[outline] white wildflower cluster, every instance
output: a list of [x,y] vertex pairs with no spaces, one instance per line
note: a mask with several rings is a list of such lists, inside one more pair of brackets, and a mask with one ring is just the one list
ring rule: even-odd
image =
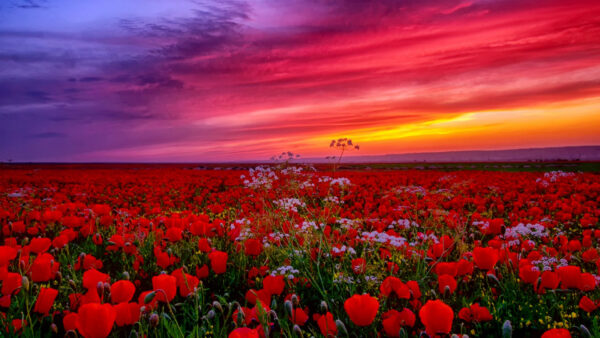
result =
[[299,184],[299,189],[305,189],[314,187],[314,183],[309,179],[309,180],[304,181]]
[[284,210],[298,212],[298,207],[302,207],[302,208],[306,207],[306,204],[302,201],[296,198],[282,198],[284,199],[277,200],[273,202],[273,203]]
[[536,183],[540,184],[545,187],[546,187],[551,183],[553,183],[557,181],[562,178],[573,177],[575,176],[575,173],[571,172],[565,172],[558,170],[560,171],[553,171],[544,173],[543,178],[540,178],[536,179]]
[[412,185],[414,186],[403,186],[396,188],[397,193],[401,193],[405,192],[411,194],[418,194],[425,195],[427,194],[427,190],[424,188],[420,186],[416,186]]
[[279,178],[275,172],[270,167],[264,166],[257,166],[259,167],[249,169],[249,176],[250,176],[247,180],[244,174],[240,178],[244,180],[243,182],[246,187],[255,189],[260,188],[270,188],[275,180],[278,180]]
[[367,282],[370,282],[379,283],[379,278],[375,276],[366,276],[364,277]]
[[348,178],[342,177],[334,179],[333,178],[330,182],[331,187],[332,186],[336,184],[338,184],[342,189],[351,185],[351,181]]
[[482,230],[484,231],[488,229],[490,225],[489,222],[490,221],[474,221],[473,220],[472,225],[478,227]]
[[250,221],[244,218],[236,220],[235,219],[234,223],[229,226],[230,229],[233,230],[237,228],[241,228],[239,236],[234,240],[238,241],[243,241],[249,238],[252,238],[252,233],[249,227],[250,223]]
[[352,247],[348,247],[345,245],[340,246],[342,247],[334,247],[332,248],[332,252],[335,254],[343,254],[347,253],[351,255],[356,255],[356,251]]
[[505,229],[504,238],[507,239],[517,239],[521,236],[530,236],[538,238],[544,237],[548,236],[548,231],[543,225],[539,224],[526,224],[520,223],[516,226],[512,227],[508,227]]
[[324,227],[325,225],[321,223],[319,225],[314,221],[303,221],[302,224],[295,224],[294,227],[298,232],[309,232],[309,230],[317,230]]
[[355,283],[354,278],[350,276],[346,276],[342,274],[339,274],[335,276],[333,282],[337,284],[344,283],[349,284],[353,284]]
[[538,266],[541,266],[542,271],[552,271],[552,270],[560,267],[567,266],[568,264],[567,260],[563,258],[559,260],[554,257],[542,257],[541,259],[534,261],[530,262],[537,267],[533,268],[538,268],[538,272],[539,270]]
[[318,182],[321,183],[329,182],[333,180],[333,178],[328,176],[321,176],[318,178]]
[[365,241],[372,241],[380,243],[384,243],[389,244],[395,247],[400,247],[406,244],[407,241],[406,238],[399,236],[395,236],[382,232],[373,231],[371,232],[363,232],[361,239]]
[[400,219],[396,221],[392,221],[388,228],[391,229],[398,227],[405,229],[409,229],[413,227],[419,227],[418,223],[415,222],[408,219]]
[[287,266],[282,266],[272,271],[271,271],[270,275],[273,276],[282,275],[289,279],[291,279],[295,278],[295,275],[299,274],[299,270],[295,269],[294,267],[290,265],[285,265]]
[[273,232],[263,238],[262,243],[264,248],[265,247],[266,248],[271,246],[271,243],[274,243],[279,242],[285,238],[289,238],[290,235],[285,233],[277,232]]
[[303,172],[303,168],[301,167],[291,166],[281,170],[281,173],[285,175],[293,174],[298,175],[302,174]]
[[340,201],[338,197],[336,196],[328,196],[322,199],[324,200],[322,201],[336,204],[340,204]]
[[351,228],[356,228],[360,226],[361,222],[362,221],[356,220],[354,220],[345,218],[341,218],[336,220],[336,223],[340,225],[341,228],[347,230]]

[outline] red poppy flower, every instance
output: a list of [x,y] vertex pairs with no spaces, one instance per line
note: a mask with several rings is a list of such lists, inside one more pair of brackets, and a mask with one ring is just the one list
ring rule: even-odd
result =
[[438,284],[439,292],[443,295],[446,291],[447,288],[449,292],[449,294],[452,294],[455,290],[457,287],[457,283],[453,276],[447,275],[442,275],[438,277]]
[[578,288],[580,283],[581,275],[581,271],[580,267],[576,266],[565,266],[557,268],[557,270],[561,283],[562,288],[566,289],[571,288]]
[[591,312],[597,309],[598,307],[598,305],[587,296],[584,295],[581,299],[578,305],[583,310],[587,312]]
[[252,329],[245,327],[240,327],[242,328],[237,328],[230,333],[228,337],[229,338],[258,338],[260,337],[258,331],[257,333],[257,329]]
[[491,247],[476,247],[473,251],[473,256],[475,264],[479,269],[485,270],[489,270],[493,269],[499,259],[499,255],[497,250]]
[[275,276],[268,275],[263,281],[263,289],[267,291],[269,294],[274,295],[280,295],[283,291],[285,287],[285,283],[284,276],[281,275]]
[[484,307],[481,307],[478,303],[474,303],[468,308],[464,308],[459,311],[459,318],[464,320],[468,322],[483,322],[492,320],[493,318],[488,309]]
[[128,303],[124,302],[116,305],[114,307],[116,314],[116,326],[132,325],[138,322],[141,314],[140,310],[141,306],[137,303]]
[[328,311],[325,315],[319,316],[316,320],[321,332],[323,336],[328,337],[335,337],[337,333],[337,328],[333,315],[329,312]]
[[456,276],[458,272],[457,267],[457,263],[455,262],[439,262],[435,267],[435,273],[438,275],[443,275],[445,274],[454,277]]
[[111,293],[110,297],[113,304],[117,304],[125,302],[129,302],[133,297],[136,290],[135,285],[131,281],[125,280],[121,280],[112,284],[111,289]]
[[367,294],[361,295],[354,295],[345,301],[344,308],[350,319],[355,325],[360,326],[367,326],[371,324],[376,316],[379,308],[379,303],[377,299]]
[[305,324],[309,317],[308,316],[304,310],[300,308],[295,308],[293,312],[292,320],[294,324],[299,325],[301,326]]
[[91,290],[95,290],[98,284],[98,282],[104,282],[102,283],[109,282],[110,280],[110,276],[101,272],[100,272],[95,269],[91,269],[89,270],[84,272],[83,277],[83,285],[86,289]]
[[426,329],[426,332],[430,337],[438,334],[447,334],[451,331],[454,314],[452,308],[440,300],[430,300],[419,310],[419,316]]
[[112,305],[106,304],[89,303],[81,306],[79,309],[77,317],[77,328],[81,335],[87,338],[103,338],[109,336],[116,318],[116,312]]
[[366,272],[366,260],[363,258],[356,258],[351,261],[352,271],[356,274],[362,274]]
[[170,227],[172,228],[167,229],[166,235],[166,239],[170,241],[171,242],[176,242],[181,240],[182,238],[182,234],[183,230],[180,228],[174,227]]
[[541,338],[571,338],[571,334],[570,334],[569,330],[560,328],[562,329],[551,329],[547,331],[543,334]]
[[21,287],[23,278],[19,273],[15,273],[9,272],[4,279],[1,290],[2,295],[6,296],[10,296],[13,292]]
[[36,301],[34,308],[34,312],[42,314],[47,315],[54,302],[55,299],[58,294],[58,290],[50,288],[46,288],[42,287]]
[[201,252],[205,253],[209,253],[212,249],[208,240],[209,239],[204,238],[200,238],[198,242],[198,247]]
[[63,326],[65,330],[65,331],[76,330],[77,324],[77,320],[78,316],[77,313],[67,313],[63,318]]
[[262,243],[258,240],[253,238],[249,239],[244,242],[244,251],[246,255],[255,257],[261,254],[263,247]]
[[160,274],[162,275],[154,276],[152,279],[153,290],[156,292],[156,300],[163,302],[168,302],[172,301],[176,294],[177,290],[177,281],[175,277],[165,274]]
[[397,296],[398,298],[405,299],[410,299],[410,288],[398,278],[391,276],[387,276],[380,286],[380,291],[383,296],[389,296],[393,291]]
[[0,246],[0,267],[2,266],[6,266],[15,258],[16,258],[18,251],[14,248],[9,246],[3,245],[4,246]]
[[396,310],[390,310],[383,314],[383,319],[382,323],[386,334],[391,337],[399,337],[400,328],[405,326],[410,327],[414,326],[416,319],[415,313],[406,308],[399,312]]
[[47,238],[36,238],[32,239],[29,245],[31,252],[38,254],[46,252],[50,247],[52,243],[51,239]]
[[59,269],[59,263],[55,260],[53,256],[47,253],[43,253],[36,257],[31,266],[31,277],[33,282],[46,282],[50,280],[55,277],[56,273]]
[[557,272],[549,271],[544,271],[541,275],[541,277],[540,288],[549,289],[554,289],[558,288],[560,281],[559,275]]
[[578,289],[585,292],[594,290],[596,287],[596,280],[594,276],[590,273],[581,273],[578,285]]
[[222,274],[226,272],[228,255],[226,252],[218,251],[214,251],[209,254],[209,258],[211,262],[211,267],[213,271],[217,274]]
[[535,288],[537,283],[540,276],[540,270],[535,267],[531,265],[523,265],[519,270],[519,276],[523,282],[529,284],[533,284]]

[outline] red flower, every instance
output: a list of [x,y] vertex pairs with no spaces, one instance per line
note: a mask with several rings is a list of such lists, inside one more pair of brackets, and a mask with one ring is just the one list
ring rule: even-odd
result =
[[205,253],[209,253],[211,250],[210,244],[207,238],[200,238],[198,242],[198,247],[201,252]]
[[211,267],[213,271],[217,274],[222,274],[226,272],[228,255],[226,252],[218,251],[214,251],[209,254],[209,258],[211,262]]
[[481,307],[478,303],[474,303],[468,308],[464,308],[459,311],[459,318],[468,322],[483,322],[492,320],[493,318],[488,309],[484,307]]
[[98,282],[104,282],[102,283],[109,282],[110,280],[110,276],[106,274],[100,272],[95,269],[91,269],[89,270],[84,272],[83,277],[83,285],[86,289],[91,290],[95,290],[98,284]]
[[13,292],[21,287],[23,278],[19,273],[14,273],[8,272],[2,283],[1,293],[5,296],[10,296]]
[[334,320],[333,315],[329,312],[328,312],[324,315],[320,316],[319,315],[317,320],[316,320],[322,334],[326,337],[335,337],[337,333],[337,327]]
[[58,294],[58,290],[50,288],[46,288],[42,287],[36,301],[34,308],[34,312],[42,314],[47,315],[54,302],[55,299]]
[[259,335],[256,329],[252,329],[245,327],[240,327],[242,328],[237,328],[230,333],[228,337],[229,338],[259,338]]
[[389,296],[392,292],[396,293],[398,298],[406,299],[410,299],[410,288],[398,278],[391,276],[387,276],[380,286],[380,291],[383,296]]
[[156,300],[163,302],[168,302],[172,301],[176,294],[177,290],[177,281],[175,277],[165,274],[160,274],[162,275],[154,276],[152,279],[153,290],[156,292]]
[[598,307],[598,305],[587,296],[583,296],[580,301],[579,303],[579,307],[583,310],[587,312],[591,312],[597,309]]
[[454,314],[452,308],[440,300],[430,300],[419,310],[419,316],[426,329],[426,332],[430,337],[438,334],[447,334],[451,331]]
[[557,268],[557,270],[561,283],[562,288],[566,289],[569,288],[578,288],[580,283],[581,275],[581,271],[580,267],[576,266],[565,266]]
[[299,325],[301,326],[305,324],[308,319],[308,316],[304,310],[300,308],[295,308],[293,312],[292,320],[294,324]]
[[67,313],[63,318],[63,326],[65,330],[65,331],[76,330],[77,320],[78,316],[77,313]]
[[366,272],[366,260],[363,258],[356,258],[351,261],[352,271],[356,274],[362,274]]
[[481,248],[483,247],[476,247],[473,251],[473,256],[475,264],[479,269],[485,270],[489,270],[493,269],[499,259],[499,255],[497,250],[491,247]]
[[141,308],[138,303],[128,303],[124,302],[114,306],[116,314],[116,326],[132,325],[138,322],[141,314],[140,310]]
[[540,275],[540,270],[535,267],[531,265],[523,265],[519,270],[519,276],[524,283],[531,284],[535,287],[538,281],[538,279]]
[[55,260],[53,256],[47,253],[43,253],[36,257],[31,267],[31,277],[33,282],[46,282],[52,279],[56,274],[59,268],[59,263]]
[[18,251],[14,248],[9,246],[3,245],[4,246],[0,246],[0,267],[5,266],[6,266],[15,258],[16,258]]
[[47,251],[50,247],[52,243],[51,239],[47,238],[35,238],[33,239],[32,239],[29,245],[31,251],[37,254],[43,253]]
[[415,315],[410,309],[404,308],[401,313],[392,309],[383,314],[383,319],[382,323],[386,334],[391,337],[399,337],[400,328],[406,326],[410,327],[414,326],[416,319]]
[[439,262],[435,267],[435,273],[438,275],[443,275],[445,274],[454,277],[456,276],[458,272],[457,267],[457,263],[455,262]]
[[549,271],[544,271],[541,276],[540,288],[549,289],[554,289],[558,288],[560,281],[559,275],[557,272]]
[[443,295],[446,291],[447,288],[449,292],[449,294],[452,294],[455,290],[457,287],[457,283],[453,276],[447,275],[442,275],[438,277],[438,282],[439,292]]
[[166,235],[166,239],[170,241],[171,242],[176,242],[181,240],[182,238],[182,234],[183,230],[180,228],[174,227],[170,227],[172,228],[167,229]]
[[571,336],[570,332],[566,329],[551,329],[547,331],[543,334],[541,338],[570,338]]
[[116,318],[116,312],[112,305],[106,304],[89,303],[81,306],[78,312],[77,319],[77,328],[81,335],[87,338],[103,338],[109,336]]
[[127,280],[122,280],[116,282],[112,284],[111,289],[111,293],[110,297],[113,304],[117,304],[121,303],[128,302],[132,299],[136,289],[134,284]]
[[360,326],[367,326],[371,324],[376,316],[379,307],[379,303],[377,299],[367,294],[361,295],[354,295],[345,301],[344,308],[350,319],[355,325]]
[[274,276],[268,275],[263,281],[263,289],[271,295],[280,295],[283,291],[285,287],[285,283],[284,278],[282,275]]
[[587,291],[591,291],[595,289],[596,285],[596,280],[594,276],[590,273],[581,273],[578,285],[579,290],[587,292]]
[[252,238],[245,241],[244,244],[245,253],[246,255],[255,257],[259,255],[262,251],[263,250],[263,246],[261,242],[259,240],[255,239]]

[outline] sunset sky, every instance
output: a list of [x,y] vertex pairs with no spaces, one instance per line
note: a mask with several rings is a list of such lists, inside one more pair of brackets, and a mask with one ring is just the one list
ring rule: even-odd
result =
[[0,161],[225,161],[266,159],[287,150],[309,158],[335,154],[328,148],[331,138],[350,137],[362,146],[357,155],[457,150],[518,148],[600,144],[600,1],[497,0],[230,0],[211,1],[171,0],[7,0],[0,3]]

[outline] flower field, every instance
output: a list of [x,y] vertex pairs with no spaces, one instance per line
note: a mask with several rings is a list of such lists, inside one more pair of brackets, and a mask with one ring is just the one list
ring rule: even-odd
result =
[[403,170],[316,170],[310,166],[281,165],[243,170],[197,170],[175,167],[82,168],[78,167],[5,168],[0,171],[0,326],[2,335],[112,337],[312,337],[408,337],[412,336],[583,337],[600,336],[600,252],[600,177],[599,173]]

